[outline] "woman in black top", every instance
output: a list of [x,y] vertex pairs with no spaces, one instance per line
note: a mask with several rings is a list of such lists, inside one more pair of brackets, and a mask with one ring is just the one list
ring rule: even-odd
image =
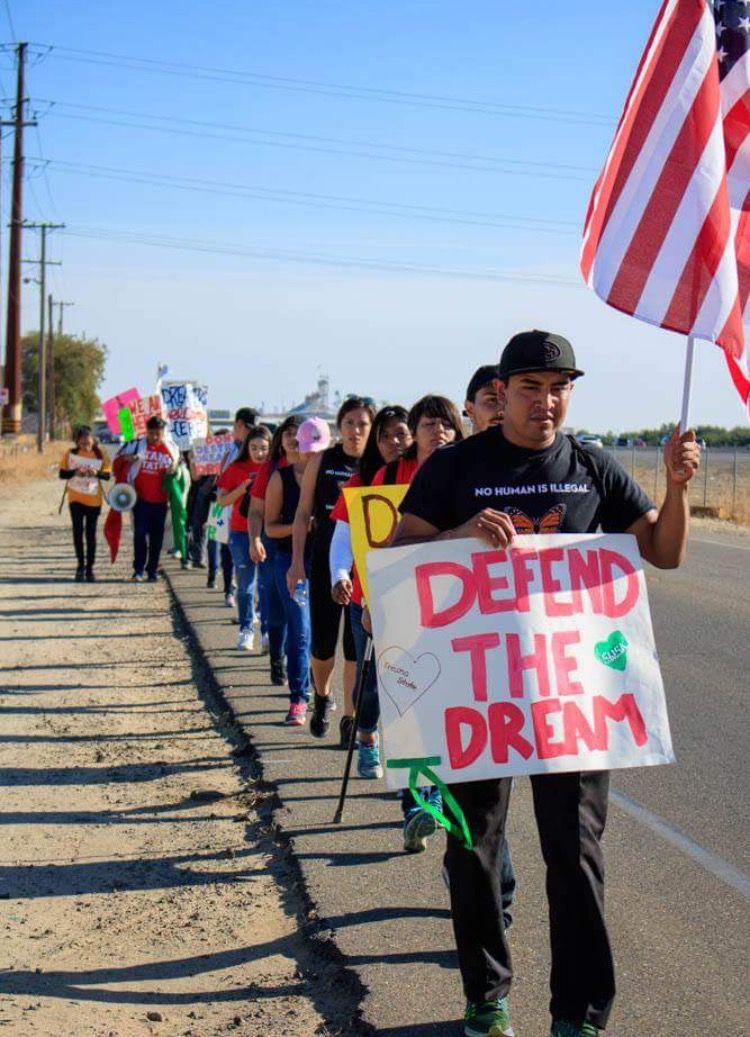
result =
[[[355,473],[366,445],[375,413],[373,400],[361,397],[350,397],[342,405],[337,416],[340,442],[311,461],[306,470],[293,529],[293,557],[287,580],[292,592],[297,581],[305,579],[303,551],[311,518],[313,522],[309,586],[312,639],[311,665],[315,692],[314,710],[309,729],[315,737],[324,737],[330,726],[331,682],[343,606],[332,600],[330,588],[329,550],[335,524],[329,519],[342,487]],[[341,722],[342,745],[347,745],[354,710],[352,700],[356,674],[356,654],[347,610],[344,610],[344,715]]]

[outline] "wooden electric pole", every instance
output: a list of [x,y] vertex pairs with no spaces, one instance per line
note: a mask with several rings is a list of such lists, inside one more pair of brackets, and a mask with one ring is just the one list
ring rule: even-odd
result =
[[22,209],[24,164],[23,147],[23,131],[26,126],[36,125],[36,120],[24,121],[26,43],[19,43],[17,47],[17,75],[16,100],[12,124],[15,130],[13,168],[8,278],[6,352],[4,380],[8,401],[3,410],[2,423],[2,433],[19,435],[22,425],[22,369],[21,346],[21,246],[23,219]]
[[[63,311],[65,307],[74,305],[74,302],[55,300],[50,293],[48,299],[48,326],[47,375],[47,390],[49,423],[48,428],[50,441],[56,438],[56,403],[54,361],[55,339],[61,339],[63,332]],[[58,315],[57,330],[54,329],[53,316],[53,310],[56,305],[58,309]]]
[[39,229],[41,234],[40,260],[25,260],[39,264],[40,274],[38,281],[40,292],[38,354],[38,409],[37,450],[42,453],[46,437],[46,421],[47,409],[45,339],[46,307],[47,303],[46,292],[46,266],[51,265],[62,265],[57,261],[51,261],[46,259],[46,239],[48,230],[65,228],[63,224],[23,222],[23,226],[27,229]]

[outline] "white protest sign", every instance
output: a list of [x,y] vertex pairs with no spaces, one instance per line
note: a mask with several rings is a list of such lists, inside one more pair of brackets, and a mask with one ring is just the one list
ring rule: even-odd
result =
[[[98,497],[99,481],[98,476],[76,475],[71,477],[68,483],[69,489],[86,496]],[[80,456],[71,452],[68,459],[70,468],[78,470],[91,470],[98,472],[101,468],[103,463],[101,459]]]
[[232,433],[228,432],[221,435],[209,435],[204,439],[195,439],[192,446],[192,453],[193,465],[196,476],[219,474],[221,470],[222,464],[234,441]]
[[367,564],[388,781],[392,788],[408,786],[411,761],[425,761],[445,784],[517,775],[669,764],[674,758],[661,676],[654,641],[644,574],[636,540],[628,534],[518,536],[509,550],[492,550],[473,538],[369,552]]
[[204,439],[208,434],[208,419],[206,406],[208,397],[208,388],[191,381],[171,381],[162,383],[160,390],[166,413],[170,435],[180,450],[188,450],[195,439]]

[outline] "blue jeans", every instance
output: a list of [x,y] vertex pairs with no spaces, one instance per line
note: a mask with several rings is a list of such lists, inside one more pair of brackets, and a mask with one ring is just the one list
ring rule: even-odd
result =
[[[380,713],[375,658],[373,654],[366,683],[363,689],[363,699],[360,716],[359,729],[364,733],[373,733],[377,730]],[[355,695],[358,687],[363,664],[366,645],[369,636],[362,626],[362,606],[352,601],[348,606],[352,633],[355,647],[357,666],[357,683],[355,689]]]
[[255,607],[255,587],[256,567],[249,554],[249,536],[247,532],[231,530],[229,540],[229,546],[233,560],[237,587],[237,605],[240,630],[244,632],[252,631]]
[[164,535],[164,531],[168,505],[149,502],[137,499],[133,511],[134,557],[134,574],[141,575],[146,571],[150,577],[156,576]]
[[311,642],[311,629],[309,603],[301,608],[290,595],[286,583],[286,577],[291,564],[291,554],[275,550],[266,563],[271,564],[276,590],[284,608],[286,620],[286,646],[287,674],[291,703],[306,702],[310,700],[310,679],[309,674]]
[[209,539],[207,543],[208,577],[210,581],[216,578],[219,562],[221,562],[224,594],[231,593],[233,585],[233,573],[234,567],[231,553],[228,545],[221,543],[214,539]]
[[267,615],[267,628],[269,639],[269,649],[271,661],[280,661],[284,655],[286,648],[286,636],[287,622],[284,601],[278,590],[274,576],[273,557],[276,551],[275,542],[263,533],[261,539],[266,550],[267,560],[259,566],[259,594],[262,615],[264,590],[265,592]]

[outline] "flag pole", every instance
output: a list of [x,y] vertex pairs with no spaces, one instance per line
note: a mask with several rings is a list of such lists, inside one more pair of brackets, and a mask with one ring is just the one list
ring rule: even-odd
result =
[[694,365],[695,343],[695,339],[693,335],[688,335],[684,377],[682,405],[680,421],[680,432],[683,433],[688,429],[689,425],[692,380]]

